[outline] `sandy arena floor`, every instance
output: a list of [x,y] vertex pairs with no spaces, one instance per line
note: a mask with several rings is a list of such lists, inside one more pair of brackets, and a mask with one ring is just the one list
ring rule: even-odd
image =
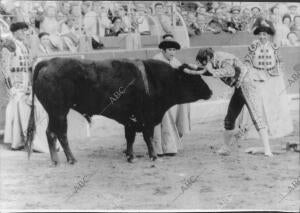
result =
[[244,153],[245,148],[261,144],[255,140],[240,141],[240,147],[236,146],[231,156],[221,157],[215,153],[222,141],[222,120],[204,123],[199,123],[193,126],[193,130],[184,140],[184,149],[177,156],[161,158],[155,162],[151,162],[148,157],[145,144],[140,134],[137,137],[134,148],[137,157],[135,163],[131,164],[127,163],[122,152],[125,146],[125,139],[122,132],[116,131],[114,136],[103,137],[103,130],[96,131],[90,139],[71,141],[71,148],[78,161],[76,165],[68,165],[63,152],[59,153],[61,164],[57,167],[50,167],[50,155],[34,153],[29,162],[25,151],[10,151],[1,146],[0,151],[0,209],[122,209],[218,209],[274,209],[299,211],[300,199],[299,153],[295,152],[282,150],[280,146],[285,146],[286,142],[299,142],[299,115],[297,111],[293,113],[295,131],[291,135],[279,140],[272,141],[274,150],[283,152],[271,158],[267,158],[261,155],[251,155]]

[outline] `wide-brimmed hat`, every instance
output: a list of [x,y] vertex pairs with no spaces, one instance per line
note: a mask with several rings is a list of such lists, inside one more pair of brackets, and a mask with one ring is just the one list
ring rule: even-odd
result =
[[181,48],[180,44],[176,41],[175,41],[173,37],[169,36],[166,37],[162,40],[164,41],[161,41],[158,47],[161,49],[175,48],[175,49],[179,50]]
[[297,8],[298,8],[298,5],[294,3],[290,3],[288,6],[288,8],[294,8],[292,7]]
[[251,11],[256,8],[257,9],[260,11],[261,11],[261,8],[257,6],[255,6],[251,8]]
[[260,17],[261,18],[257,18],[257,19],[253,26],[254,31],[253,32],[254,35],[257,35],[261,32],[265,32],[270,35],[274,35],[275,33],[275,29],[273,23],[271,21],[264,19]]
[[10,27],[10,31],[14,33],[15,32],[22,29],[29,29],[28,25],[24,22],[14,22],[16,23],[12,23]]
[[241,9],[239,6],[235,6],[231,8],[230,13],[234,13],[232,12],[237,11],[240,13]]

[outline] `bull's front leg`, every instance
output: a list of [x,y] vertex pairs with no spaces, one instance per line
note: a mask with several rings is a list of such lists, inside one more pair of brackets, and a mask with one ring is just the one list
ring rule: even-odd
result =
[[132,163],[134,158],[133,151],[133,144],[135,139],[136,133],[135,129],[130,125],[126,125],[125,128],[125,136],[127,143],[127,148],[126,153],[127,161],[131,163]]
[[149,156],[152,161],[154,161],[158,158],[157,157],[155,150],[154,151],[152,140],[153,142],[154,127],[145,127],[143,130],[143,137],[147,145],[148,151]]

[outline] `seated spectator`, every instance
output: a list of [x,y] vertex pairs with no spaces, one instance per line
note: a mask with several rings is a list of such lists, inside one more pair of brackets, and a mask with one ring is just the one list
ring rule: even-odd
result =
[[254,25],[254,24],[257,20],[257,18],[261,16],[261,10],[260,8],[255,6],[256,7],[252,7],[251,10],[251,17],[250,22],[251,30],[252,28]]
[[288,32],[287,39],[288,41],[287,46],[294,46],[299,47],[300,45],[300,40],[296,33],[294,32],[290,32],[289,34]]
[[232,7],[231,11],[230,12],[232,16],[231,17],[230,23],[230,27],[234,29],[234,30],[231,31],[241,31],[242,29],[242,21],[240,15],[240,11],[241,11],[240,7]]
[[112,27],[109,32],[108,36],[117,36],[121,33],[126,33],[124,29],[121,27],[123,27],[121,18],[119,17],[114,17],[112,21],[113,26]]
[[46,32],[50,34],[57,35],[59,34],[60,29],[60,24],[57,20],[56,17],[57,13],[56,9],[57,10],[55,2],[52,2],[48,3],[47,1],[47,3],[45,6],[44,16],[40,22],[39,29],[40,27],[40,32]]
[[60,8],[59,12],[57,13],[60,14],[64,17],[68,17],[70,15],[71,11],[71,6],[69,2],[67,1],[61,1]]
[[54,35],[50,35],[50,34],[46,32],[43,32],[38,35],[40,42],[39,48],[39,52],[45,54],[49,54],[54,52],[58,52],[63,50],[63,43],[62,39],[58,36]]
[[226,32],[230,32],[235,33],[235,29],[231,27],[229,22],[227,21],[225,16],[224,16],[223,12],[220,8],[216,10],[216,13],[212,20],[208,23],[208,26],[212,28],[214,33],[220,33],[222,31]]
[[298,38],[300,38],[300,16],[298,15],[296,16],[294,16],[293,23],[293,25],[291,27],[291,31],[295,32],[296,33]]
[[50,46],[49,33],[45,32],[43,32],[38,35],[38,37],[40,42],[39,43],[39,53],[45,54],[49,54],[51,52],[50,50]]
[[205,6],[206,5],[204,5],[200,3],[198,3],[198,7],[196,11],[196,14],[208,15],[207,11],[205,10],[207,10]]
[[98,15],[99,32],[99,36],[102,37],[109,33],[109,30],[112,26],[111,20],[108,17],[108,9],[103,6],[102,3],[103,2],[95,2],[95,11]]
[[159,2],[154,5],[155,11],[155,13],[153,17],[154,25],[152,30],[151,31],[153,35],[157,35],[161,37],[163,35],[172,32],[171,21],[169,17],[165,14],[165,9],[162,3]]
[[191,36],[200,35],[201,32],[200,31],[199,27],[197,23],[196,17],[195,17],[194,13],[190,12],[188,15],[186,22],[188,33],[191,38]]
[[277,44],[279,46],[286,46],[288,41],[287,38],[288,33],[290,32],[291,18],[289,14],[285,14],[282,19],[282,23],[274,26],[276,31],[273,42]]
[[84,15],[83,20],[84,31],[86,35],[86,36],[91,37],[91,40],[93,49],[99,49],[103,48],[103,44],[100,42],[99,33],[99,29],[98,24],[99,26],[98,20],[98,16],[96,12],[92,10],[93,8],[93,2],[89,1],[87,1],[82,3],[82,11]]
[[276,25],[280,24],[282,20],[281,19],[280,13],[279,12],[279,8],[277,4],[270,9],[271,14],[270,17],[270,22],[271,20],[276,28]]
[[292,20],[293,20],[296,15],[300,15],[298,14],[297,13],[298,6],[297,3],[293,3],[291,4],[290,4],[288,8],[289,10],[288,14],[290,15]]
[[138,9],[137,24],[138,22],[138,32],[142,35],[149,35],[151,34],[150,30],[149,21],[149,17],[147,13],[147,11],[145,7],[146,6],[140,6]]
[[120,6],[122,7],[119,7],[116,11],[115,15],[116,17],[120,17],[121,18],[122,26],[123,24],[122,29],[126,32],[127,32],[131,31],[131,21],[130,17],[126,14],[124,7]]
[[245,8],[242,13],[241,19],[242,21],[242,30],[245,31],[250,31],[251,27],[252,27],[251,24],[251,12],[249,8]]

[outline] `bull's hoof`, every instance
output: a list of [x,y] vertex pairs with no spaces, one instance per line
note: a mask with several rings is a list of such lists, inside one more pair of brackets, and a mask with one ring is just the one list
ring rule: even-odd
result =
[[57,161],[51,161],[50,166],[50,167],[54,167],[58,166],[59,162],[58,159]]
[[157,156],[151,156],[150,159],[152,161],[156,161],[157,160]]
[[133,163],[134,161],[134,156],[132,155],[127,155],[127,160],[129,163]]
[[76,163],[78,161],[75,159],[69,159],[67,162],[72,165]]

